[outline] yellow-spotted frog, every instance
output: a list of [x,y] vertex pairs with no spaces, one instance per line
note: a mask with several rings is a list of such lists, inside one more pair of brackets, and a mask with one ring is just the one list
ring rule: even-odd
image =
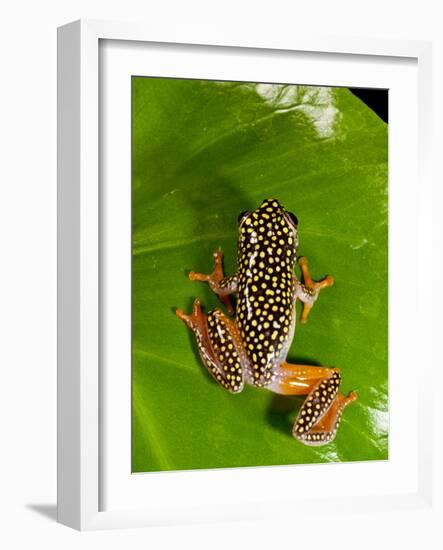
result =
[[288,363],[286,357],[292,342],[296,321],[295,305],[298,298],[303,304],[301,322],[306,322],[309,313],[321,290],[334,284],[331,275],[318,282],[313,281],[310,275],[306,258],[302,257],[298,260],[302,274],[302,282],[295,276],[294,269],[297,259],[298,237],[298,221],[296,216],[287,210],[275,199],[267,199],[253,212],[242,212],[238,217],[239,236],[236,274],[224,277],[221,250],[214,253],[215,267],[210,275],[190,271],[190,280],[207,282],[225,306],[229,314],[235,314],[229,295],[237,293],[235,317],[229,316],[218,308],[204,314],[199,299],[195,300],[192,313],[188,315],[178,308],[176,313],[194,333],[202,361],[215,380],[229,392],[240,393],[245,383],[270,390],[278,394],[307,396],[297,415],[293,428],[293,436],[305,445],[323,445],[334,440],[344,407],[356,399],[356,392],[351,392],[346,398],[339,390],[341,377],[339,369]]

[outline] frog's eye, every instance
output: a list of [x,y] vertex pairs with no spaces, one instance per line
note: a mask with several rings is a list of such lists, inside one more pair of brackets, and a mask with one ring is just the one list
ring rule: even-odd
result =
[[246,218],[250,213],[249,211],[244,211],[240,213],[238,217],[238,224],[240,225]]
[[287,212],[288,215],[293,225],[296,226],[298,225],[298,218],[291,212]]

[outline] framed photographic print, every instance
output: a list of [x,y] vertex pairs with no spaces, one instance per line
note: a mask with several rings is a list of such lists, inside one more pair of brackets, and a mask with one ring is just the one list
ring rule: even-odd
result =
[[[163,36],[137,25],[83,21],[59,28],[59,477],[59,521],[80,529],[255,518],[323,510],[356,507],[365,510],[428,506],[431,486],[429,477],[419,477],[430,459],[428,424],[418,421],[431,413],[422,390],[431,372],[429,333],[423,314],[426,290],[420,284],[430,250],[417,244],[429,237],[429,183],[426,173],[429,113],[428,88],[430,55],[427,43],[313,38],[300,35],[277,43],[205,40],[177,35]],[[419,381],[414,370],[420,356],[423,376]]]
[[[132,110],[132,472],[138,472],[388,459],[388,124],[348,88],[132,76],[131,92]],[[338,376],[345,387],[346,370],[321,367],[330,352],[332,365],[354,365],[357,348],[360,364],[350,367],[348,388],[359,388],[361,402],[347,411],[337,437],[339,418],[358,393],[342,394]],[[197,341],[194,346],[171,312],[171,300],[175,293],[178,313]],[[376,104],[387,104],[388,90],[369,90]],[[316,284],[309,279],[317,261],[323,279]],[[308,313],[321,293],[324,312]],[[190,271],[184,276],[184,266],[212,272],[215,251],[215,271],[209,275]],[[196,368],[196,350],[209,375]],[[188,278],[206,283],[207,287],[189,285]],[[334,291],[321,292],[334,282],[328,270],[335,276]],[[298,318],[306,324],[294,336]],[[294,265],[299,263],[300,275],[294,278]],[[225,255],[226,277],[223,272],[222,251]],[[294,311],[296,301],[303,309]],[[202,296],[192,303],[191,296]]]

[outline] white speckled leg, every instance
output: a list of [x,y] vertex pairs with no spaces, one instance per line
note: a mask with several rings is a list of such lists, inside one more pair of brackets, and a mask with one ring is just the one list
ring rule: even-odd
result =
[[340,380],[340,374],[336,371],[332,377],[326,379],[319,383],[313,390],[303,404],[299,412],[293,427],[293,436],[306,445],[317,446],[323,445],[332,442],[336,435],[343,411],[346,406],[358,397],[354,391],[346,397],[338,391]]
[[293,436],[301,442],[307,445],[321,445],[331,442],[335,437],[343,410],[347,405],[356,399],[357,395],[354,391],[346,397],[338,391],[341,379],[339,370],[334,368],[284,363],[280,368],[279,376],[269,389],[284,395],[308,395],[301,407],[293,427]]
[[200,303],[197,299],[194,303],[193,313],[189,315],[184,314],[181,310],[177,310],[176,315],[185,322],[195,335],[199,352],[204,365],[213,377],[219,384],[232,393],[238,393],[242,391],[244,384],[244,364],[247,359],[243,349],[236,325],[231,319],[218,309],[210,311],[206,317],[200,307]]

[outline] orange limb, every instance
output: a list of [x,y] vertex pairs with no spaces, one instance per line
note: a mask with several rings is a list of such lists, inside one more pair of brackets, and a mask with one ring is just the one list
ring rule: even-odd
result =
[[332,431],[333,426],[336,424],[338,415],[341,413],[346,406],[357,399],[357,395],[356,392],[351,392],[348,396],[344,396],[342,393],[338,392],[330,408],[325,414],[311,430],[312,433],[319,433],[323,432]]
[[280,366],[280,374],[278,386],[273,388],[275,392],[285,395],[307,395],[323,380],[332,377],[335,372],[340,372],[335,368],[297,364],[284,363]]
[[202,310],[200,301],[197,297],[194,302],[193,307],[193,312],[189,315],[186,314],[179,308],[176,309],[176,315],[192,330],[199,330],[203,336],[206,332],[206,323],[205,316]]
[[335,368],[311,366],[296,364],[283,363],[280,369],[280,376],[270,389],[284,395],[308,395],[301,407],[293,427],[293,436],[306,445],[321,445],[331,442],[335,437],[344,408],[358,397],[353,391],[347,397],[338,391],[341,379],[339,368]]
[[219,250],[213,254],[214,260],[214,271],[210,274],[205,274],[192,271],[189,274],[189,280],[196,281],[208,282],[211,288],[218,296],[220,300],[225,306],[231,315],[235,312],[229,295],[236,290],[236,277],[231,278],[225,278],[223,268],[223,253]]
[[211,310],[206,317],[201,308],[200,301],[196,299],[193,306],[193,311],[189,316],[180,309],[176,309],[176,315],[187,324],[194,334],[202,362],[209,372],[218,383],[231,393],[238,393],[242,391],[244,384],[244,375],[243,371],[244,353],[237,327],[233,321],[219,309]]
[[329,275],[317,282],[312,279],[309,269],[307,259],[304,257],[300,257],[299,264],[301,269],[303,281],[298,296],[303,304],[301,316],[301,323],[306,323],[309,313],[315,302],[321,289],[334,285],[334,278]]

